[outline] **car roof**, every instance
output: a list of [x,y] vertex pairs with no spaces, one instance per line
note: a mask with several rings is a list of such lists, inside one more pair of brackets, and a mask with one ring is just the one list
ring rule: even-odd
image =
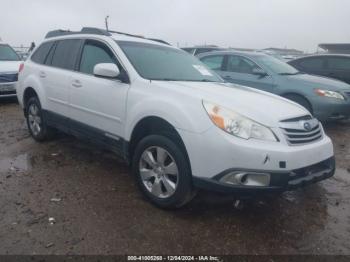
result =
[[329,53],[325,54],[316,54],[300,57],[290,61],[289,62],[305,59],[311,58],[328,57],[341,57],[350,58],[350,54],[336,54]]
[[210,45],[198,45],[200,46],[185,47],[181,47],[181,49],[199,49],[203,48],[210,49],[225,49],[223,48],[218,46]]
[[260,52],[248,51],[244,51],[226,50],[218,50],[220,51],[215,51],[209,52],[202,54],[198,55],[199,58],[212,55],[229,55],[227,54],[233,55],[237,55],[250,57],[254,58],[255,57],[263,57],[268,56],[270,55]]

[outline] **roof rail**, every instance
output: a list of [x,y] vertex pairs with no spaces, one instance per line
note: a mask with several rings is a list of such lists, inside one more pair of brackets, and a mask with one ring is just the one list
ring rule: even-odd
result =
[[120,34],[133,37],[141,38],[145,39],[145,37],[141,35],[136,35],[128,33],[126,33],[118,31],[108,30],[108,32],[113,33]]
[[103,35],[107,36],[111,36],[110,32],[106,30],[92,27],[83,27],[81,31],[81,33],[92,34]]
[[63,30],[62,29],[56,30],[51,31],[46,34],[45,38],[49,38],[67,35],[82,34],[91,34],[100,35],[111,36],[111,34],[107,31],[103,29],[96,28],[90,27],[83,27],[81,31],[77,31]]
[[140,38],[158,42],[165,44],[170,45],[170,44],[163,40],[158,39],[146,38],[140,35],[136,35],[122,32],[102,29],[98,28],[90,27],[84,27],[79,31],[61,30],[61,29],[48,32],[45,38],[49,38],[67,35],[84,34],[89,34],[100,35],[111,36],[111,33],[121,34],[123,35]]
[[108,30],[108,32],[113,33],[120,34],[128,36],[140,38],[153,41],[161,43],[168,45],[170,45],[169,43],[165,41],[160,39],[148,38],[145,37],[140,35],[136,35],[128,33],[121,32],[117,31]]

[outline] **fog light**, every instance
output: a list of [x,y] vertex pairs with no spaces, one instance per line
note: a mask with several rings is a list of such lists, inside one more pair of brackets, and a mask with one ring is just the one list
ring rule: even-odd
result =
[[249,172],[243,171],[236,171],[227,174],[220,179],[220,182],[232,185],[254,186],[260,187],[269,186],[270,184],[270,174],[264,173]]

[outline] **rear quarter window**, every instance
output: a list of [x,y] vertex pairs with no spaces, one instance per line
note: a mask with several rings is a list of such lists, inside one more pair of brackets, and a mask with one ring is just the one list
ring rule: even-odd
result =
[[50,50],[54,43],[55,42],[46,42],[42,44],[41,44],[35,52],[31,57],[31,60],[35,62],[40,64],[44,64],[47,56]]

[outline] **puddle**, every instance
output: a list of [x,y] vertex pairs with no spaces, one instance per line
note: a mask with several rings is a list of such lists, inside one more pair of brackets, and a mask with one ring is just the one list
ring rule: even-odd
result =
[[8,158],[0,159],[0,173],[7,172],[20,172],[27,171],[30,167],[28,160],[28,155],[26,154],[21,154],[14,158]]

